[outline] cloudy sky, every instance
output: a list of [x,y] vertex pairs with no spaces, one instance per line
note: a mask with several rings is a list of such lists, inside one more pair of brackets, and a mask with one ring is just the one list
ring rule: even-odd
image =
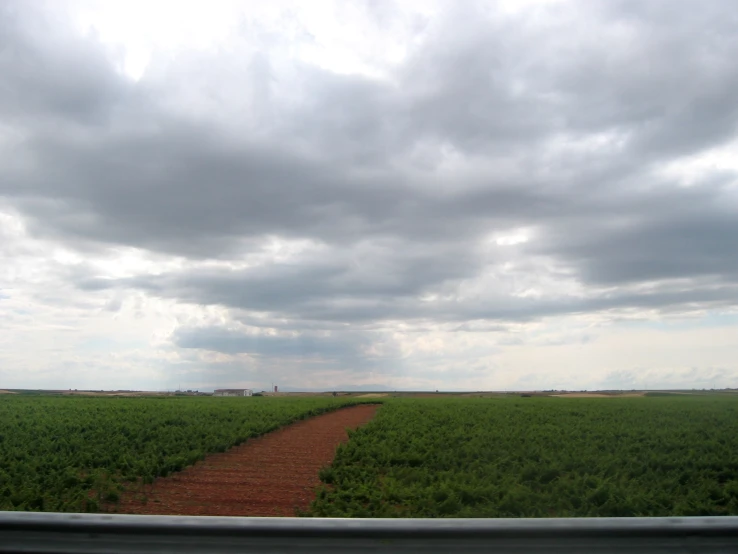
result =
[[738,12],[733,1],[620,0],[569,2],[382,0],[344,1],[0,0],[0,388],[107,388],[163,389],[237,386],[330,389],[350,386],[455,390],[738,387]]

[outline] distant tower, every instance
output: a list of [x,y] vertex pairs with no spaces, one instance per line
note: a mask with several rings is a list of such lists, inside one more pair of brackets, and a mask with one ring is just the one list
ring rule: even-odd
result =
[[276,384],[274,387],[274,393],[277,393],[278,391],[278,387]]

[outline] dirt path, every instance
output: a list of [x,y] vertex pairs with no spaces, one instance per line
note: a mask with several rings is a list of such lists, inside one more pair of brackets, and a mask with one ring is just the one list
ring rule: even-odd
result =
[[332,462],[337,445],[348,440],[345,428],[355,428],[370,422],[379,405],[358,405],[311,418],[249,441],[224,453],[209,456],[203,461],[171,476],[158,479],[146,493],[147,501],[141,500],[141,494],[125,494],[117,508],[118,513],[143,514],[238,516],[294,516],[296,508],[307,509],[314,496],[315,489],[320,483],[318,475],[320,469]]

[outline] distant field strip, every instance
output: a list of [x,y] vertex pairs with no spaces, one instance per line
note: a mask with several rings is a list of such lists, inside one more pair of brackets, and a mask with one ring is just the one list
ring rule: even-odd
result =
[[81,512],[98,510],[107,503],[117,502],[124,483],[138,480],[147,483],[197,462],[210,453],[222,452],[249,439],[277,429],[291,422],[355,403],[351,400],[326,398],[155,398],[42,397],[38,396],[4,395],[0,401],[0,510],[53,511]]
[[449,399],[389,399],[371,423],[352,433],[350,441],[340,447],[332,466],[320,473],[327,486],[320,491],[310,513],[315,516],[358,517],[569,517],[738,515],[738,397],[714,396],[601,399],[587,398]]

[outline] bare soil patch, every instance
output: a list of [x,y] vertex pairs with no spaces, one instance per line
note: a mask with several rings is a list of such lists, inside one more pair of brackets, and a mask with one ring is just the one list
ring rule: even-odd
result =
[[0,394],[16,394],[15,392],[6,390],[0,389]]
[[332,462],[337,445],[348,440],[346,428],[353,429],[370,422],[379,405],[360,405],[350,407],[295,423],[282,429],[247,442],[224,453],[211,455],[201,462],[171,476],[159,479],[141,491],[130,490],[123,495],[117,509],[119,513],[165,515],[260,516],[294,516],[297,510],[306,510],[314,498],[315,490],[320,483],[318,476],[319,470]]

